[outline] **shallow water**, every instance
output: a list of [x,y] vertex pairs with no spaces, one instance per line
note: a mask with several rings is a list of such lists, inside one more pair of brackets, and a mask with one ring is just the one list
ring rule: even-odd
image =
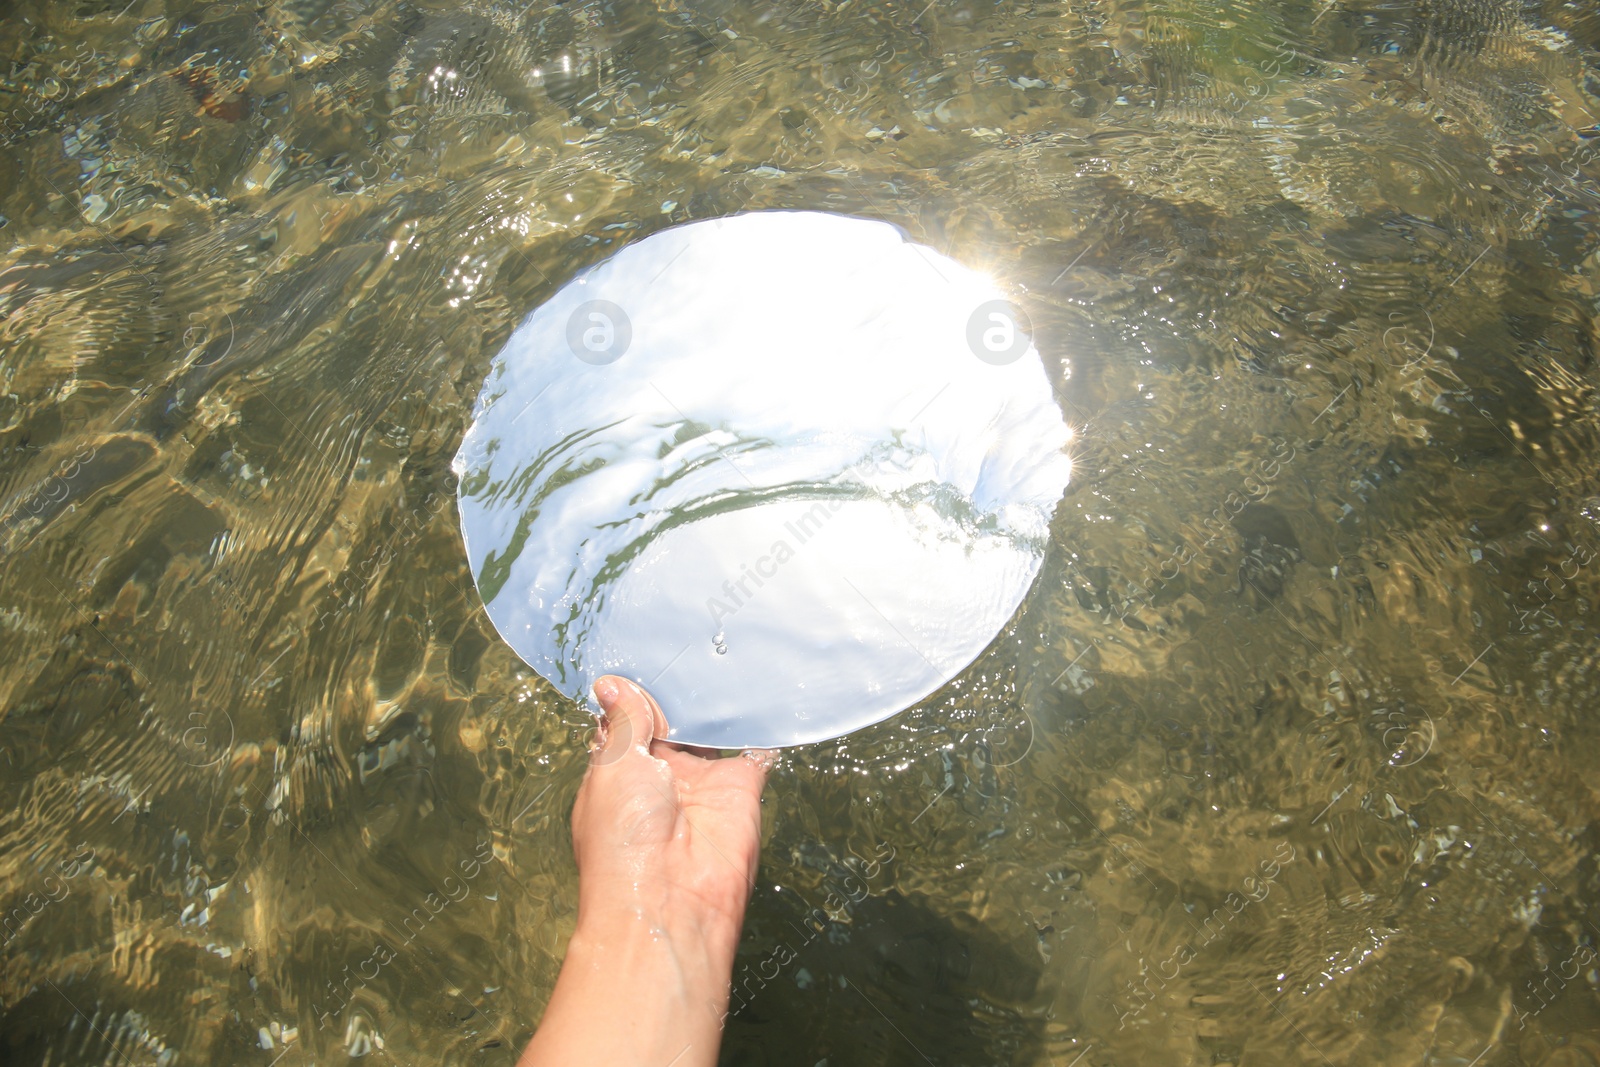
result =
[[727,1064],[1600,1063],[1594,610],[1600,579],[1594,388],[1599,11],[1555,2],[899,4],[374,5],[309,1],[272,5],[14,4],[1,24],[4,254],[0,275],[0,811],[0,1031],[7,1063],[511,1063],[549,995],[576,898],[565,824],[589,726],[497,640],[474,591],[456,525],[449,466],[490,360],[524,315],[583,267],[669,223],[753,208],[814,208],[879,218],[1021,293],[1079,443],[1041,578],[1012,626],[971,669],[919,707],[839,742],[788,752],[766,795],[769,834],[724,1045]]

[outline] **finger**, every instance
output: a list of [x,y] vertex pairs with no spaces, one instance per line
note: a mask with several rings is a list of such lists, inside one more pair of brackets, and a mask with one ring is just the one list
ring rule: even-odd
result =
[[721,758],[721,749],[711,748],[662,740],[657,742],[667,751],[678,752],[704,760],[716,760]]
[[764,787],[768,774],[777,761],[777,753],[761,750],[749,750],[724,756],[719,751],[657,741],[651,753],[666,762],[680,780],[693,783],[713,782],[735,786],[739,791],[759,797]]
[[763,788],[769,774],[778,762],[779,753],[772,750],[751,748],[743,750],[738,758],[751,767],[757,794]]
[[664,739],[668,736],[670,729],[666,716],[658,701],[646,690],[642,686],[629,682],[642,693],[649,702],[654,711],[655,717],[655,727],[653,737],[657,739]]
[[767,778],[777,759],[777,753],[765,750],[747,749],[738,755],[717,761],[720,772],[753,797],[759,798],[764,789]]
[[647,751],[657,732],[659,709],[640,687],[627,679],[608,674],[596,680],[593,689],[603,711],[600,741],[593,754],[593,761],[598,767],[615,763],[637,747]]

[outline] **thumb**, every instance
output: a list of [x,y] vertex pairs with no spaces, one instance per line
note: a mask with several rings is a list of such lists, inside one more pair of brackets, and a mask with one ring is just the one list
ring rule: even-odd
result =
[[603,711],[600,727],[600,742],[593,751],[592,762],[597,766],[604,766],[618,761],[636,747],[648,752],[652,741],[666,733],[665,719],[656,704],[640,686],[630,680],[613,675],[605,675],[595,681],[593,691]]

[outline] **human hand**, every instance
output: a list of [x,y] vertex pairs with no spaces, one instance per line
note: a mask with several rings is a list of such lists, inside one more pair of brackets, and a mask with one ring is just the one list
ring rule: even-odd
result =
[[595,693],[605,711],[599,741],[574,807],[572,819],[574,850],[580,877],[580,926],[588,919],[608,921],[620,912],[680,924],[691,920],[705,936],[734,949],[757,868],[760,838],[760,798],[769,765],[769,754],[750,752],[728,759],[667,743],[668,722],[658,703],[633,681],[607,675],[596,682]]
[[706,1067],[715,1064],[740,928],[757,870],[760,836],[760,796],[771,761],[770,753],[748,752],[731,759],[666,742],[667,721],[659,705],[634,682],[608,675],[596,681],[595,692],[605,712],[599,739],[572,811],[573,843],[579,874],[579,917],[556,987],[539,1028],[523,1056],[523,1067],[595,1063]]

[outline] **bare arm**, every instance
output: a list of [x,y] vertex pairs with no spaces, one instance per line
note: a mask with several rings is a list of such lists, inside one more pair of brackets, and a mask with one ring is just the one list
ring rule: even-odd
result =
[[519,1067],[583,1067],[601,1063],[623,1067],[711,1067],[716,1063],[736,948],[760,853],[760,797],[770,760],[766,753],[747,753],[737,758],[709,758],[663,741],[668,725],[659,705],[633,682],[607,675],[594,685],[605,714],[603,738],[579,791],[572,815],[574,849],[579,871],[579,917],[553,994]]

